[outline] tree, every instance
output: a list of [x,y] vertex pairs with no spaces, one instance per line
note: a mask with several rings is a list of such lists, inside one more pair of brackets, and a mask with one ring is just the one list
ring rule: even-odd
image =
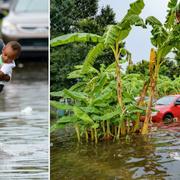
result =
[[[166,58],[162,64],[160,69],[159,71],[159,75],[167,76],[168,77],[172,80],[176,79],[175,78],[180,76],[180,70],[179,72],[180,67],[179,66],[174,59],[172,59]],[[140,73],[144,76],[148,76],[149,72],[148,67],[149,69],[149,62],[145,60],[142,60],[142,61],[127,67],[126,73],[128,74],[135,73]]]
[[[107,21],[102,25],[100,24],[102,21],[97,22],[96,18],[97,16],[96,14],[98,6],[97,1],[89,1],[69,0],[65,1],[53,0],[51,2],[51,36],[52,38],[59,35],[70,33],[74,32],[75,30],[79,32],[91,32],[99,34],[103,34],[104,31],[104,24],[108,24],[112,24],[114,21],[113,17],[115,16],[112,9],[107,8],[107,13],[105,6],[106,18],[103,17],[103,14],[100,14],[98,17]],[[58,48],[51,49],[51,69],[50,67],[51,75],[51,84],[50,86],[52,91],[62,90],[64,88],[69,88],[76,80],[69,80],[65,77],[71,72],[75,65],[81,64],[85,57],[88,51],[93,45],[92,43],[86,43],[84,44],[77,44],[62,46]],[[107,51],[99,57],[95,67],[99,68],[101,63],[106,62],[106,65],[111,64],[113,60],[112,52]],[[111,18],[108,19],[108,11]]]
[[72,10],[74,7],[74,0],[65,0],[67,1],[59,0],[51,0],[50,13],[50,18],[51,32],[51,36],[53,37],[58,35],[72,32],[71,26],[73,23],[73,15]]

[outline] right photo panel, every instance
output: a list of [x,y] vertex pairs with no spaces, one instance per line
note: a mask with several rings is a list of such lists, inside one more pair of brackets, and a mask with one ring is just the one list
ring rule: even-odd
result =
[[144,0],[64,0],[50,0],[50,123],[50,180],[120,180],[143,179],[180,179],[179,167],[180,163],[180,90],[180,0],[158,0],[154,1]]

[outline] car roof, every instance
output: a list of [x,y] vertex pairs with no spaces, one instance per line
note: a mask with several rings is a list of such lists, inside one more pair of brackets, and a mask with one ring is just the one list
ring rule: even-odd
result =
[[169,96],[180,97],[180,94],[175,94],[166,96],[167,98]]

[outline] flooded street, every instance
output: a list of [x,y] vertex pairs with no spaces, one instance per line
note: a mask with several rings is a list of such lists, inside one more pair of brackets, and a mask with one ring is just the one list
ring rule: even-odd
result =
[[12,82],[6,85],[4,92],[0,94],[0,179],[4,179],[8,180],[14,179],[18,180],[33,179],[40,179],[44,180],[48,179],[48,98],[47,65],[44,63],[35,63],[20,64],[18,68],[15,70]]
[[175,125],[177,126],[171,130],[170,128],[164,127],[153,133],[147,137],[137,136],[126,138],[121,138],[119,142],[101,142],[96,145],[90,143],[86,143],[78,144],[77,142],[70,140],[61,142],[61,138],[57,136],[52,138],[51,140],[53,144],[51,148],[51,179],[54,180],[124,180],[138,179],[139,180],[155,179],[162,180],[178,180],[180,177],[180,173],[179,169],[180,165],[180,123]]

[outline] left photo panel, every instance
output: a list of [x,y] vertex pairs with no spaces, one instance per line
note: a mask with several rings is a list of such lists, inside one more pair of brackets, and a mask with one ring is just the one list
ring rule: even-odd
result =
[[0,179],[4,180],[9,179],[16,179],[20,180],[31,179],[48,179],[48,156],[49,150],[48,122],[49,116],[48,109],[48,81],[48,62],[49,56],[48,52],[49,32],[49,0],[0,0]]

